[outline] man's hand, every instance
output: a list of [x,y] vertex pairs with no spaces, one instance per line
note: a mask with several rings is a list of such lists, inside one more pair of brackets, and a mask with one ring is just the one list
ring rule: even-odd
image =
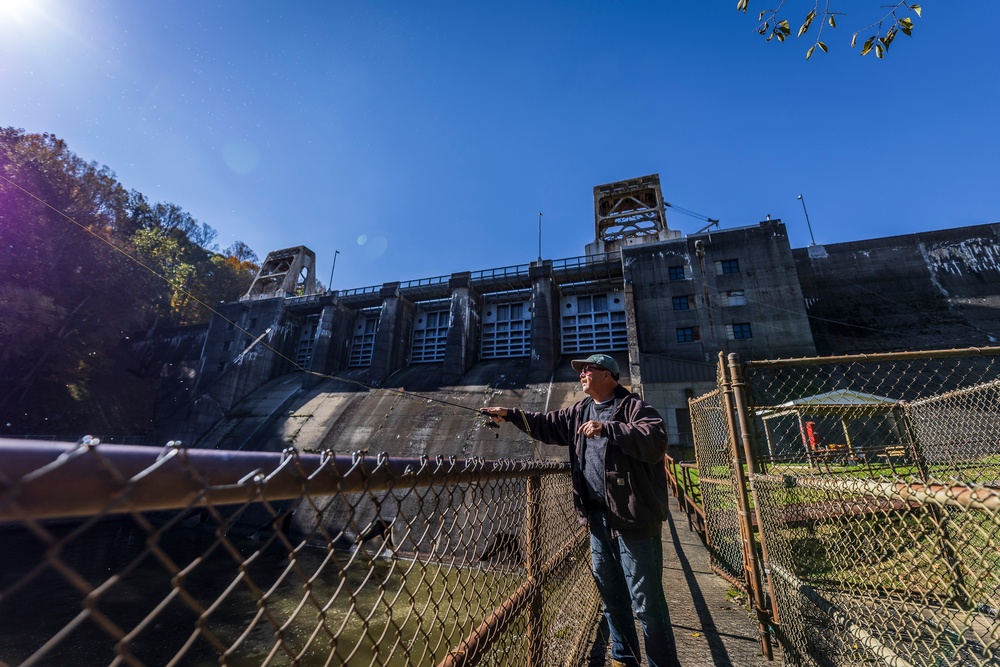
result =
[[585,437],[590,438],[601,435],[602,431],[602,422],[595,420],[591,420],[582,424],[578,430],[577,435],[582,433]]
[[499,424],[503,422],[509,411],[508,408],[500,407],[492,407],[488,408],[481,408],[480,413],[492,419],[493,423]]

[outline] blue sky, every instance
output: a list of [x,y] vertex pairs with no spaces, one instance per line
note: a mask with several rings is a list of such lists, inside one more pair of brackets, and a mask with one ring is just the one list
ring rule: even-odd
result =
[[[847,15],[823,35],[831,52],[804,59],[809,39],[767,44],[754,31],[759,0],[747,15],[735,11],[736,0],[671,2],[244,2],[96,0],[0,0],[0,125],[61,136],[80,157],[111,167],[122,184],[155,200],[175,203],[218,230],[221,247],[242,239],[259,254],[302,243],[317,252],[318,278],[328,282],[334,250],[340,251],[332,287],[340,289],[531,262],[538,254],[538,212],[543,212],[542,253],[545,258],[575,257],[593,237],[593,186],[659,172],[666,202],[721,220],[722,228],[754,224],[769,215],[786,222],[794,248],[810,243],[798,194],[804,195],[817,243],[827,243],[1000,221],[998,52],[982,26],[1000,25],[1000,3],[990,0],[947,3],[926,0],[912,39],[900,35],[884,61],[850,50],[850,35],[874,16],[869,1],[835,0]],[[668,226],[689,234],[705,223],[668,210]],[[805,13],[813,2],[788,0],[791,18]]]

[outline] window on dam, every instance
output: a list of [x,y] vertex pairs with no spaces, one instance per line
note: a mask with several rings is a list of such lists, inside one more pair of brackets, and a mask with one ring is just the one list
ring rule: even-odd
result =
[[379,314],[377,310],[371,313],[360,314],[357,318],[352,339],[348,362],[348,367],[366,367],[371,365]]
[[624,296],[619,291],[605,294],[567,296],[562,299],[562,354],[570,354],[583,352],[627,350],[628,342]]
[[296,365],[303,369],[307,369],[312,358],[319,321],[319,315],[311,315],[307,317],[301,329],[295,360]]
[[423,363],[444,361],[449,321],[449,309],[418,311],[415,318],[410,358],[410,363]]
[[482,342],[480,356],[484,359],[530,356],[531,316],[529,302],[525,300],[512,303],[489,303],[484,307]]

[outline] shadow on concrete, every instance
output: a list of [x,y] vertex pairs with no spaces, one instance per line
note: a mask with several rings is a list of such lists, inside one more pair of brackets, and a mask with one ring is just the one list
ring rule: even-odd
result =
[[[668,513],[667,520],[674,549],[690,593],[701,626],[701,630],[709,646],[714,666],[728,666],[732,664],[729,654],[716,628],[716,624],[681,543],[677,532],[672,513]],[[678,642],[678,651],[682,659],[684,654],[683,650],[682,633],[674,632]]]
[[606,619],[602,611],[601,617],[591,649],[585,667],[605,667],[610,649],[610,638],[609,627]]

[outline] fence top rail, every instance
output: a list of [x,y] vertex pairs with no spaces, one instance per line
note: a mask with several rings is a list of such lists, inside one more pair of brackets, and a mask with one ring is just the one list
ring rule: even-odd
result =
[[[848,363],[865,362],[899,361],[921,359],[980,356],[1000,356],[1000,345],[991,347],[982,347],[885,353],[819,357],[808,357],[766,360],[753,360],[745,362],[746,367],[751,368],[840,364]],[[729,357],[739,357],[734,352]]]
[[915,400],[907,403],[910,407],[918,407],[947,401],[966,396],[978,394],[986,390],[995,389],[1000,388],[1000,379],[996,379],[991,381],[929,397]]
[[693,406],[697,406],[705,402],[711,401],[716,398],[721,394],[721,390],[717,389],[714,389],[700,396],[689,399],[689,405]]
[[329,495],[487,482],[566,473],[569,463],[522,460],[494,460],[446,457],[395,458],[363,455],[303,454],[290,450],[278,453],[188,449],[170,443],[165,447],[38,442],[0,439],[0,521],[29,518],[40,519],[89,516],[102,514],[177,509],[210,504],[225,504],[296,499],[305,495]]
[[850,494],[858,494],[901,501],[905,503],[913,502],[922,505],[926,504],[957,507],[995,512],[1000,511],[1000,488],[981,485],[970,485],[958,483],[928,483],[882,482],[857,478],[839,479],[761,475],[755,475],[754,479],[763,480],[788,486],[797,486]]

